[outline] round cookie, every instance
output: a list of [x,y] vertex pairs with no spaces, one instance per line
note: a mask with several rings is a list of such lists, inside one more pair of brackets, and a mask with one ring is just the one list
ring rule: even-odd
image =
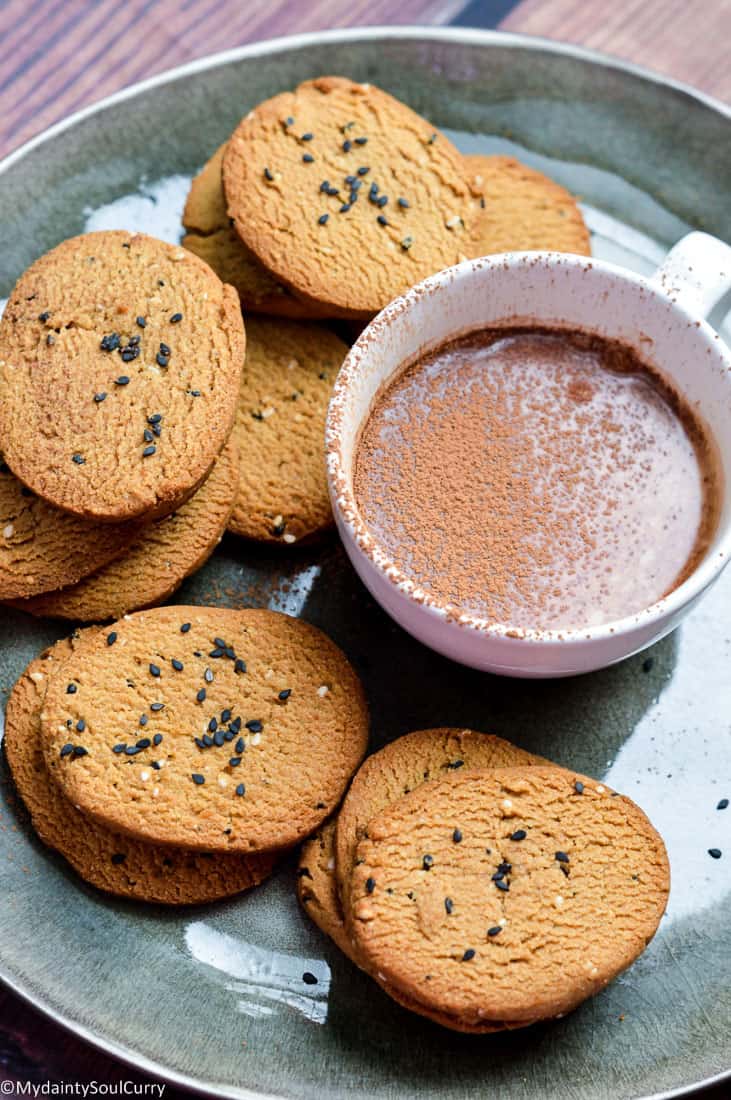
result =
[[372,85],[355,83],[342,77],[320,77],[258,105],[237,127],[224,152],[223,179],[228,211],[242,240],[277,278],[298,293],[353,317],[369,317],[421,279],[473,253],[473,242],[480,213],[479,194],[470,181],[462,157],[446,137],[408,107]]
[[[238,464],[235,440],[231,439],[217,459],[209,476],[197,492],[175,512],[144,527],[124,554],[103,568],[72,586],[27,600],[13,601],[15,606],[36,616],[47,616],[91,622],[98,622],[121,617],[124,613],[165,602],[178,587],[210,557],[226,529],[238,488]],[[107,525],[95,525],[94,532],[107,532]]]
[[484,208],[481,213],[476,250],[470,254],[477,256],[509,251],[540,250],[546,249],[585,255],[591,255],[590,236],[575,198],[571,193],[548,177],[509,156],[495,155],[469,155],[464,160],[472,175],[475,187],[484,193]]
[[297,894],[301,905],[311,919],[336,945],[350,960],[359,965],[345,926],[335,872],[335,837],[336,819],[331,819],[322,826],[315,835],[308,839],[302,846],[297,872]]
[[344,908],[348,908],[350,878],[358,843],[365,835],[369,821],[381,811],[424,782],[444,776],[454,777],[464,768],[492,768],[509,766],[545,764],[545,760],[493,735],[457,728],[438,728],[412,732],[397,739],[366,759],[353,780],[338,815],[336,833],[336,865],[338,885]]
[[56,663],[72,654],[75,639],[62,640],[31,663],[11,692],[7,706],[4,740],[5,751],[18,792],[30,813],[34,828],[43,842],[60,853],[86,882],[111,894],[161,904],[194,904],[208,902],[235,894],[258,884],[271,872],[274,861],[270,855],[260,854],[249,856],[187,852],[178,848],[155,846],[109,830],[89,820],[68,801],[48,775],[41,747],[41,713],[48,677]]
[[290,846],[315,830],[333,809],[364,752],[368,733],[367,712],[360,683],[342,652],[319,630],[297,619],[269,611],[170,606],[127,616],[110,628],[83,639],[49,684],[44,711],[43,735],[46,766],[72,803],[99,822],[146,840],[198,849],[249,852]]
[[183,246],[197,255],[212,268],[222,281],[237,289],[243,310],[303,319],[324,315],[317,305],[297,298],[290,290],[276,280],[245,245],[232,227],[227,213],[222,181],[222,166],[225,142],[213,155],[192,182],[183,213],[183,224],[187,232],[182,241]]
[[16,283],[0,323],[0,434],[8,466],[31,489],[52,504],[74,514],[102,522],[158,518],[182,504],[206,477],[233,424],[244,349],[244,334],[238,298],[201,260],[182,248],[122,231],[104,231],[68,239],[35,262]]
[[240,451],[239,491],[228,528],[236,534],[264,542],[291,543],[312,537],[332,525],[333,520],[328,491],[324,451],[325,418],[335,378],[349,348],[336,335],[319,325],[252,317],[247,320],[247,350],[234,432]]
[[462,772],[455,778],[425,783],[374,818],[359,845],[352,874],[349,931],[369,967],[415,1005],[469,1027],[509,1020],[516,1024],[563,1015],[608,984],[640,954],[654,934],[667,903],[670,871],[663,842],[637,805],[598,782],[560,769],[541,766]]
[[72,584],[122,554],[139,533],[139,526],[133,523],[101,526],[71,515],[53,507],[27,489],[0,459],[0,600],[23,598],[50,591]]

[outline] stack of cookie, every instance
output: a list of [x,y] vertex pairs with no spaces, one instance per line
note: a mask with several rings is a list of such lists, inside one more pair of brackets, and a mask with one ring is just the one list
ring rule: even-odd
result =
[[466,730],[442,729],[410,733],[368,758],[356,775],[338,815],[302,848],[297,890],[304,909],[350,959],[367,972],[400,1004],[454,1030],[479,1033],[519,1027],[566,1013],[607,984],[642,952],[658,927],[669,893],[669,869],[663,842],[639,808],[601,783],[552,765],[495,737]]
[[194,607],[169,607],[131,615],[107,628],[94,627],[61,642],[33,661],[12,691],[7,707],[4,746],[16,785],[42,841],[60,852],[87,882],[116,895],[168,904],[210,901],[244,890],[266,878],[281,853],[311,833],[336,806],[367,745],[367,711],[359,680],[343,654],[324,634],[300,621],[266,610],[237,611]]
[[212,553],[230,520],[238,488],[238,458],[231,431],[235,418],[245,341],[238,296],[192,253],[140,234],[101,232],[67,240],[33,264],[15,285],[0,326],[0,599],[16,601],[29,612],[100,621],[163,600]]
[[[395,297],[431,273],[469,257],[515,249],[551,249],[589,254],[589,235],[574,197],[547,177],[506,156],[463,156],[432,124],[380,89],[338,77],[321,77],[260,104],[243,119],[228,142],[216,150],[192,184],[184,210],[184,244],[238,292],[246,321],[248,347],[235,433],[242,458],[239,495],[229,530],[260,541],[290,544],[313,538],[332,524],[322,447],[326,409],[334,379],[348,347],[322,324],[322,319],[368,320]],[[271,315],[256,321],[251,314]]]

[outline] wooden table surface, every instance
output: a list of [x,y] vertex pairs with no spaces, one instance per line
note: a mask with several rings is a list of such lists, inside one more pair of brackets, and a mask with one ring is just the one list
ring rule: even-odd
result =
[[[608,52],[684,81],[727,101],[731,100],[731,0],[613,0],[611,5],[585,0],[371,0],[145,0],[0,0],[0,157],[64,116],[129,84],[188,60],[241,44],[283,34],[335,27],[387,24],[450,24],[504,29],[574,42]],[[0,987],[0,1081],[109,1082],[151,1080],[102,1055],[51,1022]],[[703,1100],[722,1100],[730,1095],[727,1084],[703,1091]],[[164,1095],[171,1100],[189,1095],[168,1087]]]

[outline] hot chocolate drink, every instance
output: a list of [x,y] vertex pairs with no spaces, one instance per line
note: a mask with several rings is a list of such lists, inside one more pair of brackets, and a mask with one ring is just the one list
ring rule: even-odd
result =
[[581,332],[517,327],[475,331],[406,365],[377,396],[361,434],[354,462],[354,490],[362,518],[396,566],[435,600],[487,620],[520,628],[563,629],[596,626],[641,611],[678,586],[699,563],[715,530],[720,504],[720,475],[713,445],[692,410],[631,348]]

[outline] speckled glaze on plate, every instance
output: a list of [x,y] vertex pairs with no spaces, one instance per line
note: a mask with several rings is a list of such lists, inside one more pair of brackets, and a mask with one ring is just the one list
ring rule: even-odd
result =
[[[374,748],[409,729],[450,724],[487,729],[580,771],[601,777],[640,802],[667,841],[674,876],[670,904],[657,936],[641,960],[601,995],[561,1021],[510,1034],[476,1039],[443,1030],[397,1007],[310,925],[295,903],[293,859],[254,895],[176,913],[114,901],[91,891],[36,841],[0,765],[0,977],[32,1002],[107,1051],[178,1083],[230,1097],[389,1098],[396,1095],[452,1100],[617,1100],[676,1095],[729,1072],[731,1064],[731,956],[728,945],[731,851],[731,811],[714,808],[731,793],[731,571],[677,631],[643,655],[589,676],[553,682],[512,682],[462,668],[424,648],[395,626],[366,594],[335,541],[282,559],[227,538],[211,562],[179,593],[181,602],[269,606],[299,614],[328,631],[356,663],[372,704]],[[647,273],[691,226],[731,239],[731,147],[728,111],[702,96],[587,52],[526,39],[468,30],[343,31],[254,46],[159,77],[63,124],[0,165],[3,248],[0,252],[0,295],[34,257],[67,236],[91,228],[119,224],[175,238],[188,179],[254,103],[309,76],[335,71],[379,83],[446,128],[465,151],[514,151],[582,195],[597,254]],[[0,607],[0,685],[5,693],[31,657],[64,630]],[[724,850],[720,861],[708,857],[710,846]],[[318,977],[316,986],[302,981],[305,970]]]

